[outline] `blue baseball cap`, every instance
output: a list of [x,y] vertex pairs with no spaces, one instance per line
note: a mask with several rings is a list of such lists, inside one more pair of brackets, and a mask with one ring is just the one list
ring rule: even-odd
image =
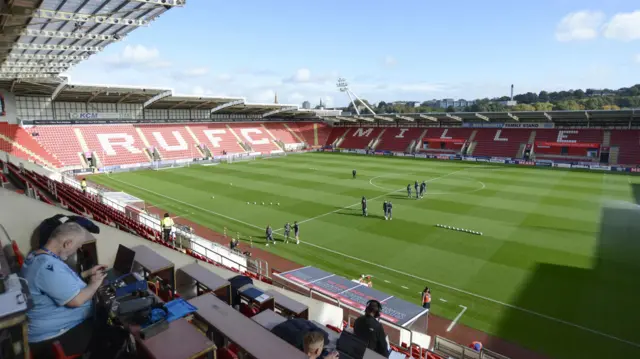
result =
[[84,217],[72,215],[71,216],[62,214],[59,214],[46,219],[39,225],[38,230],[39,237],[38,241],[39,247],[43,247],[47,242],[56,228],[62,224],[70,222],[77,223],[87,230],[89,233],[96,234],[100,234],[100,228],[90,220]]

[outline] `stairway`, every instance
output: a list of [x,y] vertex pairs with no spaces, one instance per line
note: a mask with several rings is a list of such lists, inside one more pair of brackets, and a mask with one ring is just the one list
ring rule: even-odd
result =
[[619,150],[619,146],[612,146],[610,147],[609,158],[609,163],[610,165],[614,165],[618,164]]
[[195,144],[198,144],[195,146],[201,157],[208,157],[208,155],[203,150],[200,146],[200,143],[197,137],[190,128],[191,127],[185,126],[185,129],[189,134],[192,138]]
[[608,147],[610,146],[611,132],[609,131],[604,131],[602,146],[604,147]]
[[375,150],[378,145],[379,145],[380,141],[380,140],[382,136],[386,130],[386,129],[387,128],[383,129],[377,137],[369,144],[371,149],[374,150]]
[[468,140],[467,141],[471,143],[473,143],[474,140],[477,133],[477,130],[473,130],[473,131]]
[[528,144],[533,145],[535,142],[536,132],[535,130],[531,132],[528,142]]
[[[283,123],[284,127],[300,142],[298,143],[305,143],[306,141],[299,136],[297,132],[293,131],[288,125],[287,123]],[[315,141],[317,144],[317,134],[315,135],[316,139]],[[314,133],[316,132],[315,130]]]
[[428,129],[425,129],[417,139],[413,141],[412,142],[407,150],[410,153],[416,152],[417,150],[422,148],[422,144],[420,140],[424,138],[427,135]]
[[343,133],[341,137],[340,137],[333,143],[334,147],[335,148],[339,148],[340,145],[344,140],[346,136],[349,132],[351,129],[349,128]]
[[17,148],[22,151],[26,153],[30,156],[34,158],[41,163],[45,165],[51,169],[55,169],[56,167],[50,162],[41,157],[29,149],[16,142],[12,139],[1,134],[0,133],[0,138],[8,143],[13,147]]
[[524,153],[526,149],[527,144],[523,144],[525,143],[521,144],[517,153],[516,158],[520,159],[524,157]]
[[[467,156],[472,156],[474,151],[477,144],[478,143],[474,141],[473,143],[472,141],[467,149]],[[474,132],[475,134],[475,131]],[[473,134],[472,135],[473,137]]]

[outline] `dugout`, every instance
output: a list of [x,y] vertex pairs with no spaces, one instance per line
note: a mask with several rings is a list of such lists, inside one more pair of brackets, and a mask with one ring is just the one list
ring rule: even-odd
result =
[[380,321],[383,325],[391,343],[399,347],[403,343],[417,344],[424,348],[429,347],[429,339],[427,335],[429,310],[386,293],[376,290],[365,285],[314,267],[305,267],[282,273],[274,273],[274,284],[321,301],[338,306],[343,309],[343,320],[351,326],[356,319],[363,314],[367,301],[374,299],[382,303],[383,309]]

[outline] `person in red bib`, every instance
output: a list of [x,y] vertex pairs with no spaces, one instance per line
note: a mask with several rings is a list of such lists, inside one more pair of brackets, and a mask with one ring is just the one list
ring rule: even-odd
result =
[[422,307],[426,309],[430,309],[431,297],[430,289],[429,287],[425,287],[424,291],[422,293]]

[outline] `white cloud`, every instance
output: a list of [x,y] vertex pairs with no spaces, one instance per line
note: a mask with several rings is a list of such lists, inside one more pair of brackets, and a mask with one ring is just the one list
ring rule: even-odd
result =
[[297,70],[293,76],[288,80],[292,82],[301,83],[310,82],[311,80],[311,71],[306,68],[302,68]]
[[563,42],[582,40],[589,40],[597,37],[605,19],[604,12],[586,10],[570,13],[563,18],[562,19],[557,26],[555,35],[557,40]]
[[605,25],[604,32],[604,36],[609,39],[613,39],[617,40],[626,41],[636,40],[640,39],[640,10],[628,13],[620,13],[613,16],[609,22]]
[[107,62],[110,66],[123,68],[130,67],[163,68],[171,66],[170,62],[161,59],[159,50],[155,48],[149,48],[142,45],[126,45],[121,53],[108,59]]
[[397,60],[393,57],[389,55],[387,55],[384,59],[384,65],[389,67],[394,66],[397,64]]
[[183,71],[182,73],[184,76],[197,77],[208,75],[210,71],[209,68],[205,67],[199,67],[195,68],[189,69]]

